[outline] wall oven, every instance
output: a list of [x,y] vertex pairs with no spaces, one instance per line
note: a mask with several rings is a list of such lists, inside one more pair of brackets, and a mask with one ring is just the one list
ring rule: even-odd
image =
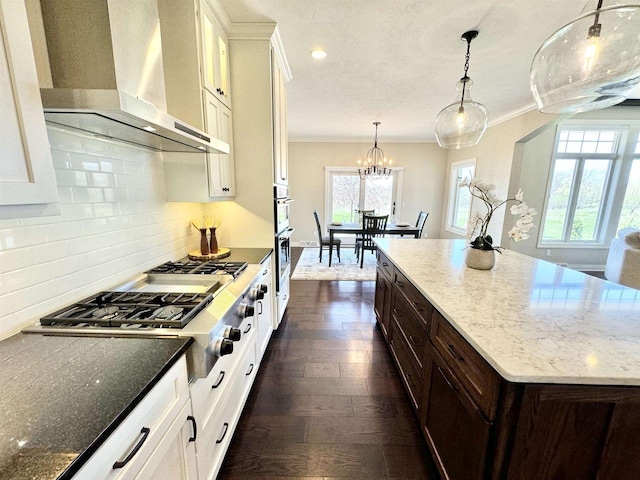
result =
[[291,251],[290,238],[295,229],[288,228],[283,231],[275,235],[275,245],[276,277],[276,295],[278,307],[277,317],[273,328],[277,328],[283,316],[287,306],[289,298],[289,279],[291,271]]
[[274,201],[275,233],[277,234],[283,232],[289,227],[290,221],[290,204],[293,200],[289,196],[289,188],[285,185],[274,185]]

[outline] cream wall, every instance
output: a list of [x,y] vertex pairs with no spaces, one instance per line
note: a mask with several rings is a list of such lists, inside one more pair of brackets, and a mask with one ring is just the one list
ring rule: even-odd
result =
[[163,262],[181,258],[199,245],[199,235],[189,226],[189,219],[202,214],[202,204],[166,203],[162,158],[160,154],[134,147],[78,135],[49,127],[48,131],[58,188],[60,204],[54,215],[43,209],[44,214],[34,216],[34,210],[28,206],[0,207],[0,340],[35,322],[41,316],[94,293],[112,286]]
[[[460,236],[446,230],[446,211],[449,192],[449,171],[453,162],[472,158],[476,158],[476,179],[496,185],[495,193],[500,198],[507,198],[511,170],[515,144],[521,139],[541,126],[553,120],[554,116],[546,115],[533,110],[508,120],[492,127],[488,128],[480,142],[474,147],[457,150],[448,150],[447,163],[447,170],[445,174],[445,184],[443,202],[444,211],[442,215],[441,232],[442,238],[460,238]],[[499,244],[502,236],[503,223],[505,219],[505,208],[501,208],[494,214],[488,232],[494,239],[494,245]],[[486,212],[483,205],[474,203],[472,210],[477,210],[481,213]],[[510,222],[511,218],[506,219]]]
[[[304,242],[317,242],[317,232],[312,210],[318,210],[324,224],[325,186],[325,166],[346,167],[354,167],[358,158],[364,158],[372,143],[301,143],[289,142],[289,183],[291,196],[294,200],[291,207],[291,224],[296,230],[292,237],[292,244],[300,246]],[[424,236],[439,238],[440,230],[446,161],[446,152],[434,144],[385,143],[381,145],[387,157],[394,159],[394,167],[404,167],[402,195],[402,211],[399,220],[414,223],[421,209],[430,213],[425,228]]]

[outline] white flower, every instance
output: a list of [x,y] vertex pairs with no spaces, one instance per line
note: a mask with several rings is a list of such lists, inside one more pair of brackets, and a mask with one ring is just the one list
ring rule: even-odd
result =
[[523,194],[522,189],[519,189],[514,198],[515,198],[516,201],[522,202],[523,200]]

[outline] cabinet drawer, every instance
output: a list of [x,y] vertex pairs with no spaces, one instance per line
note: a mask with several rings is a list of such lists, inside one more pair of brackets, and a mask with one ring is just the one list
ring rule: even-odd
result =
[[491,426],[474,402],[460,384],[459,380],[442,359],[435,353],[429,355],[428,367],[431,371],[429,388],[425,389],[429,392],[425,407],[423,429],[429,446],[443,478],[450,480],[483,480],[487,455],[488,443]]
[[377,265],[380,270],[385,274],[389,280],[393,279],[393,269],[394,271],[393,265],[386,255],[379,250],[377,250]]
[[449,323],[440,313],[434,310],[432,317],[431,341],[438,352],[455,373],[460,382],[490,420],[494,420],[500,383],[500,377],[497,373]]
[[397,292],[398,292],[404,297],[415,313],[416,317],[420,320],[422,326],[428,334],[430,329],[432,306],[418,290],[402,273],[395,269],[393,280]]
[[229,445],[257,371],[255,342],[247,350],[234,371],[232,381],[222,401],[218,405],[207,428],[203,428],[196,441],[197,462],[200,479],[209,480],[215,479],[223,460],[224,456]]
[[409,394],[414,410],[418,411],[419,407],[422,403],[423,381],[421,371],[417,370],[412,359],[409,347],[406,343],[403,336],[398,330],[400,327],[394,318],[391,328],[393,332],[391,336],[390,345],[392,354],[398,366],[404,384]]
[[396,325],[394,332],[394,336],[402,335],[408,350],[412,357],[418,371],[422,372],[424,362],[425,348],[428,341],[427,334],[423,329],[421,321],[417,319],[413,313],[413,309],[407,305],[406,301],[401,297],[394,295],[392,299],[391,315]]
[[[180,411],[189,400],[186,361],[184,355],[162,378],[109,437],[74,477],[80,479],[127,479],[135,477],[159,444]],[[114,468],[116,462],[126,463],[122,467]],[[123,461],[130,455],[130,461]]]

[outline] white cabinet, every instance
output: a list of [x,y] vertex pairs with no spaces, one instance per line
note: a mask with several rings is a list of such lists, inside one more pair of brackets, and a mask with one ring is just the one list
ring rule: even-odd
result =
[[209,193],[209,197],[231,197],[235,196],[235,178],[234,159],[232,139],[232,115],[231,110],[221,103],[213,94],[205,90],[205,100],[206,124],[207,132],[215,136],[231,146],[229,154],[207,154],[207,166]]
[[227,37],[218,18],[223,13],[215,1],[186,0],[177,2],[173,0],[158,0],[158,8],[161,26],[162,42],[168,112],[173,115],[205,131],[213,137],[230,145],[230,154],[183,154],[167,153],[163,154],[167,200],[185,202],[207,202],[226,199],[235,196],[235,176],[232,117],[230,98],[230,86],[228,44]]
[[[108,438],[97,451],[77,473],[73,479],[86,480],[120,480],[158,478],[185,479],[196,479],[194,444],[190,439],[193,432],[193,422],[187,418],[191,416],[186,363],[184,355],[162,378]],[[154,477],[148,476],[152,472],[163,472],[161,476]],[[166,476],[164,472],[176,472],[175,476]]]
[[199,430],[196,442],[196,452],[199,480],[215,480],[243,409],[257,370],[255,343],[256,339],[255,317],[249,317],[240,326],[242,333],[241,341],[235,342],[233,354],[219,358],[208,378],[195,380],[190,386],[194,415],[198,421]]
[[276,59],[276,55],[272,51],[272,79],[273,125],[274,171],[274,183],[281,184],[288,184],[288,144],[287,121],[287,98],[285,78]]
[[1,94],[0,109],[0,150],[2,157],[0,164],[0,205],[39,204],[57,202],[57,187],[46,130],[33,51],[24,0],[0,0],[0,90]]
[[230,90],[230,76],[228,46],[228,39],[224,30],[214,14],[212,6],[205,0],[201,2],[201,26],[202,62],[203,83],[206,89],[222,101],[223,104],[230,106],[231,99]]
[[273,314],[272,310],[274,305],[275,292],[273,288],[273,278],[271,266],[271,255],[263,263],[262,275],[259,281],[261,285],[265,285],[268,291],[264,292],[264,297],[256,302],[257,327],[256,354],[259,363],[263,356],[271,336],[273,329]]

